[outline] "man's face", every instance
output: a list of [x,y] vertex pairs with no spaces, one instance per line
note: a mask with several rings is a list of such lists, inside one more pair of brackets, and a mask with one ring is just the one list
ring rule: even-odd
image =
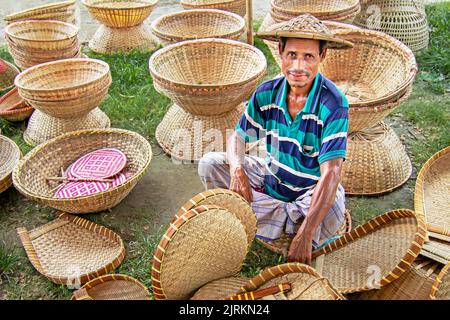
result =
[[287,38],[286,46],[283,52],[281,52],[281,45],[279,49],[282,61],[282,71],[291,87],[295,87],[302,88],[307,86],[313,82],[319,69],[319,65],[325,57],[326,48],[320,56],[320,42],[317,40],[307,39]]

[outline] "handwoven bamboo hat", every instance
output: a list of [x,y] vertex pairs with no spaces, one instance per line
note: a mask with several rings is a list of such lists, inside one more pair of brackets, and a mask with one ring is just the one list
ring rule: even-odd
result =
[[26,102],[24,100],[18,93],[17,87],[0,97],[0,117],[9,121],[14,122],[22,121],[28,119],[32,113],[34,109]]
[[11,89],[14,85],[14,81],[15,77],[19,74],[19,70],[12,64],[2,59],[0,59],[0,89],[1,91]]
[[180,2],[184,9],[217,9],[221,10],[235,13],[243,17],[246,15],[246,0],[181,0]]
[[54,220],[29,232],[24,228],[18,228],[17,230],[23,246],[30,261],[37,271],[56,284],[72,285],[83,284],[116,268],[123,261],[125,254],[125,249],[122,239],[113,231],[86,220],[68,214],[62,213]]
[[18,164],[21,157],[21,152],[19,148],[14,141],[0,134],[0,193],[4,191],[10,187],[12,183],[12,172],[16,165]]
[[334,35],[320,20],[309,14],[304,14],[287,21],[273,26],[267,31],[257,33],[256,35],[261,38],[269,40],[276,40],[282,37],[321,40],[327,41],[329,48],[342,49],[350,48],[353,46],[351,42],[340,38]]

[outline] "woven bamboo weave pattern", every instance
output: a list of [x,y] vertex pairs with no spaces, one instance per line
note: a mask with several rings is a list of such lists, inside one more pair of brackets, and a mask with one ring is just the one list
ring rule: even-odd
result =
[[14,85],[14,81],[15,77],[19,74],[19,70],[12,64],[2,59],[0,59],[0,90],[7,90],[13,87]]
[[0,117],[9,121],[15,122],[22,121],[29,118],[34,109],[26,102],[20,96],[16,87],[5,94],[0,98]]
[[12,179],[11,175],[13,170],[18,163],[21,157],[21,152],[17,145],[10,139],[0,134],[0,193],[4,191],[10,187],[12,183]]
[[121,263],[125,255],[124,245],[120,237],[110,230],[83,219],[66,214],[62,214],[55,220],[30,232],[23,228],[19,228],[18,233],[30,261],[37,270],[51,281],[58,284],[76,284],[72,282],[78,281],[82,284],[114,269]]
[[180,2],[184,9],[218,9],[235,13],[243,17],[246,15],[246,0],[181,0]]
[[437,278],[436,277],[436,281],[433,286],[430,294],[430,298],[434,300],[449,300],[450,298],[450,274],[449,270],[450,266],[450,263],[449,263],[445,265],[445,266],[441,271]]
[[152,271],[152,286],[155,299],[186,299],[192,296],[200,287],[214,280],[232,276],[239,272],[247,252],[247,235],[243,225],[235,215],[224,209],[214,206],[200,206],[189,211],[173,223],[163,237],[155,253]]
[[[426,232],[424,221],[409,210],[404,209],[391,211],[375,218],[345,234],[340,238],[321,249],[313,253],[313,259],[323,255],[323,270],[318,270],[323,276],[328,278],[341,293],[348,293],[371,290],[377,286],[384,286],[400,277],[409,267],[419,254],[425,240]],[[376,277],[370,276],[376,272]]]
[[242,286],[248,282],[248,278],[233,277],[231,278],[226,278],[217,280],[210,282],[199,289],[190,300],[222,300],[230,296],[235,295],[239,291]]

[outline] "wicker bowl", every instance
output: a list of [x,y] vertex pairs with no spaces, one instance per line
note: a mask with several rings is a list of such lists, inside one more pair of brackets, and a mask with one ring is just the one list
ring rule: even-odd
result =
[[[73,132],[60,136],[38,146],[25,156],[13,172],[13,181],[15,186],[22,194],[31,199],[66,212],[79,214],[102,211],[113,207],[125,198],[147,171],[152,157],[151,147],[147,140],[138,134],[130,131],[118,129],[100,129],[98,130],[83,130]],[[86,153],[101,148],[116,148],[124,152],[128,160],[127,169],[133,176],[124,184],[109,190],[89,196],[66,199],[54,198],[52,190],[54,186],[47,182],[47,177],[59,175],[61,168],[66,168],[74,161]]]
[[0,193],[4,191],[10,187],[12,183],[12,177],[11,175],[13,170],[19,162],[21,156],[21,152],[15,142],[8,138],[0,134]]
[[15,77],[19,74],[19,71],[16,66],[2,59],[0,59],[0,90],[2,91],[11,89],[14,85],[14,81]]
[[[267,64],[263,53],[257,48],[237,41],[224,39],[204,39],[187,41],[171,45],[158,51],[150,57],[149,68],[156,90],[172,99],[175,103],[188,112],[200,115],[216,115],[228,112],[236,108],[239,104],[250,96],[265,73]],[[185,63],[179,63],[181,56]]]
[[87,8],[92,16],[102,24],[109,27],[118,28],[123,28],[135,26],[142,24],[146,18],[150,15],[155,6],[159,0],[82,0],[82,2]]
[[181,4],[184,9],[218,9],[235,13],[243,17],[246,15],[246,0],[181,0]]
[[17,88],[14,88],[1,97],[0,98],[0,118],[13,122],[23,121],[29,118],[34,109],[26,102],[24,100],[18,93]]
[[225,38],[234,40],[238,40],[243,33],[245,28],[245,20],[238,15],[230,12],[226,12],[222,10],[206,9],[198,9],[179,12],[165,15],[159,18],[152,23],[152,32],[156,35],[163,45],[174,43],[186,40],[190,40],[206,38]]

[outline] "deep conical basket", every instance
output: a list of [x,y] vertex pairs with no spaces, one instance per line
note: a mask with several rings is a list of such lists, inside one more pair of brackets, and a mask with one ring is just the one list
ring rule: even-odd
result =
[[[151,146],[145,138],[134,132],[118,129],[105,129],[101,130],[85,130],[77,131],[60,136],[38,146],[25,156],[13,172],[13,181],[16,188],[24,195],[30,199],[63,211],[76,214],[96,212],[112,208],[124,199],[148,170],[152,156]],[[127,157],[127,171],[132,175],[124,184],[106,191],[88,196],[66,199],[54,197],[54,184],[49,184],[46,178],[60,176],[61,168],[66,169],[69,165],[82,156],[90,152],[102,148],[116,148],[122,151]]]
[[245,25],[245,20],[237,14],[220,10],[208,9],[200,9],[196,10],[191,10],[173,13],[162,16],[152,23],[152,31],[158,38],[163,45],[174,43],[186,40],[190,40],[206,38],[223,38],[237,40],[244,33]]
[[184,9],[218,9],[235,13],[243,17],[246,15],[246,0],[181,0],[180,2]]
[[12,183],[12,172],[16,165],[18,164],[21,157],[21,152],[19,148],[14,141],[0,134],[0,193],[4,191],[10,187]]
[[188,112],[199,115],[217,115],[231,111],[250,96],[265,73],[267,64],[263,53],[257,48],[237,41],[224,39],[203,39],[187,41],[171,45],[160,50],[153,54],[149,62],[149,69],[152,76],[156,90],[172,99],[175,103]]

